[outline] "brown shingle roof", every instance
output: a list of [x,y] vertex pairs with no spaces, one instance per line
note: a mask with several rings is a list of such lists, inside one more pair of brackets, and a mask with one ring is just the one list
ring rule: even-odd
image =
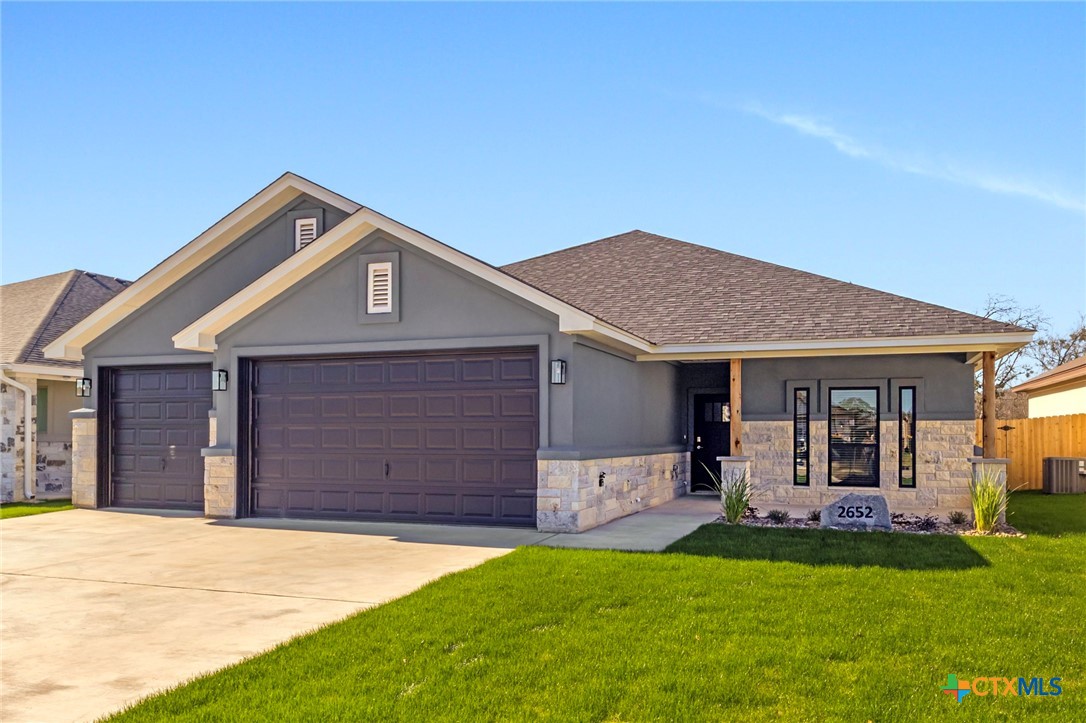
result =
[[766,262],[637,230],[504,266],[501,270],[624,330],[657,344],[819,340],[991,333],[1020,333],[1028,329]]
[[1082,379],[1086,381],[1086,356],[1069,361],[1031,378],[1011,390],[1017,393],[1036,391],[1057,385]]
[[68,368],[80,368],[82,363],[47,359],[41,354],[44,347],[129,285],[128,281],[77,270],[65,272],[0,286],[0,362],[19,364],[42,364]]

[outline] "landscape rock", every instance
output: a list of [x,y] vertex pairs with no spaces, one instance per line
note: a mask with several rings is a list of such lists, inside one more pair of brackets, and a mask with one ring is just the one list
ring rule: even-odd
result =
[[892,531],[891,519],[886,500],[881,495],[850,493],[823,508],[821,514],[821,528],[856,530],[875,530]]

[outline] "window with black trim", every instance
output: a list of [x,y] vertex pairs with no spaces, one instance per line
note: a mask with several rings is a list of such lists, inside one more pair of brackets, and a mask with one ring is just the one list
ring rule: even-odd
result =
[[916,387],[900,387],[899,392],[899,487],[912,488],[916,487],[916,420],[915,416],[916,398]]
[[801,485],[805,486],[810,484],[809,469],[810,452],[809,425],[809,388],[794,388],[794,449],[793,480],[795,485]]
[[879,487],[879,388],[830,388],[829,393],[829,486]]

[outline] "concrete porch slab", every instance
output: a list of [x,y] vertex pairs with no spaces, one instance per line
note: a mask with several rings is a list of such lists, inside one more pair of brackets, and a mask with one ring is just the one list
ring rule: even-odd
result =
[[559,533],[538,543],[543,546],[586,549],[606,549],[630,551],[659,551],[703,525],[720,517],[720,503],[716,496],[687,495],[650,509],[630,515],[581,533]]

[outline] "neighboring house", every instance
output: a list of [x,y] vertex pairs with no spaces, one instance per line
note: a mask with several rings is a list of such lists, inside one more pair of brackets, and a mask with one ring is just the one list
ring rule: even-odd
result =
[[376,519],[533,526],[541,530],[583,530],[707,485],[705,468],[746,460],[761,495],[757,503],[821,506],[852,490],[882,493],[895,509],[966,509],[974,430],[973,365],[1020,347],[1033,337],[1030,330],[638,230],[497,268],[292,174],[283,175],[48,346],[47,356],[82,363],[95,388],[86,412],[76,415],[77,505],[199,509],[207,515]]
[[75,380],[82,377],[82,364],[77,361],[46,359],[41,352],[44,347],[126,287],[129,282],[76,270],[0,286],[0,413],[0,503],[33,497],[58,498],[71,496],[71,422],[68,412],[82,406],[75,395]]
[[1028,413],[1029,418],[1076,414],[1086,414],[1086,357],[1081,357],[1053,368],[1036,376],[1013,388],[1013,392],[1027,395]]

